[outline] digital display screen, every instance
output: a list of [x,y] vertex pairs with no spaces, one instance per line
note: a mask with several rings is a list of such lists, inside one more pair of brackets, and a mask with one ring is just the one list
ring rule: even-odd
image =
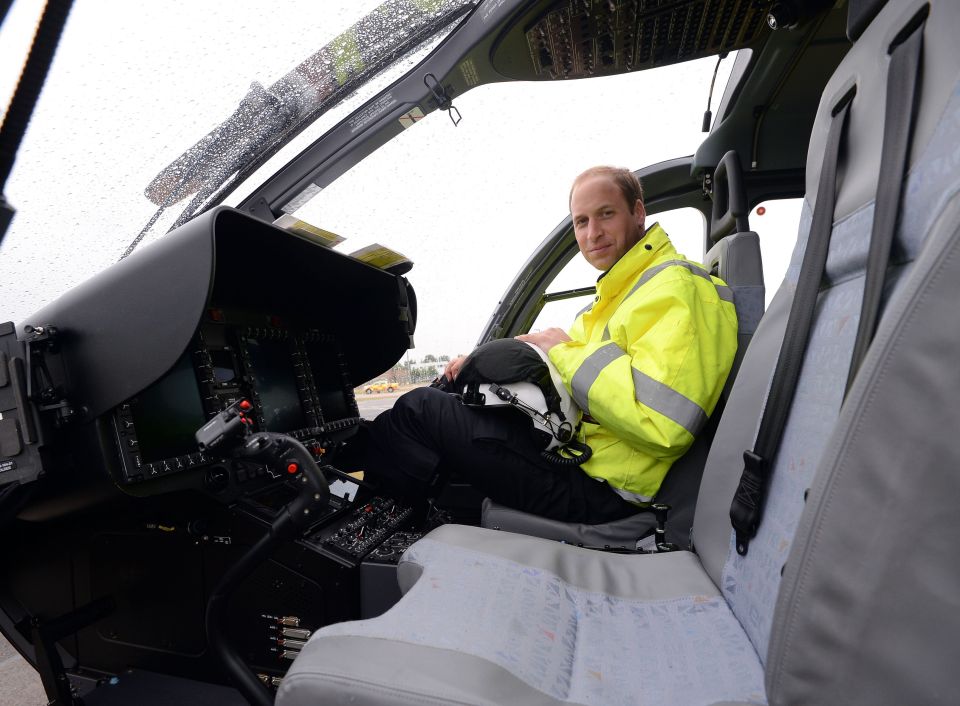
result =
[[191,358],[189,352],[184,354],[166,375],[131,400],[131,410],[142,461],[147,463],[197,452],[198,448],[194,436],[195,432],[207,422]]
[[289,343],[281,341],[264,341],[248,337],[246,344],[252,369],[255,389],[258,394],[267,431],[282,433],[304,428],[307,424],[301,400],[297,388],[296,376]]
[[346,390],[336,343],[328,342],[314,342],[307,345],[307,353],[322,415],[325,422],[358,416],[347,390]]
[[216,349],[210,351],[211,360],[214,379],[217,383],[230,383],[235,382],[238,376],[236,361],[235,357],[232,351],[228,349]]

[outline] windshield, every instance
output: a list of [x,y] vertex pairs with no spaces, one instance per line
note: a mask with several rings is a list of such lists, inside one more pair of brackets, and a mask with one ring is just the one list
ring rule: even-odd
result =
[[[286,161],[307,139],[314,139],[424,56],[470,5],[470,0],[286,0],[265,5],[248,0],[226,3],[200,3],[172,0],[164,3],[107,5],[89,0],[76,0],[5,192],[18,212],[4,241],[0,269],[4,317],[19,318],[116,261],[143,235],[148,243],[219,194],[222,185],[247,176],[287,140],[315,120],[308,134],[301,135],[276,159]],[[0,31],[0,89],[5,103],[13,91],[43,4],[38,0],[22,0],[12,5]]]
[[[379,2],[276,2],[266,14],[261,3],[112,5],[77,0],[6,191],[17,213],[0,252],[0,295],[4,317],[19,321],[55,297],[115,262],[160,208],[143,193],[168,166],[232,115],[255,82],[269,88],[376,8]],[[708,59],[637,74],[576,81],[484,85],[454,99],[463,121],[455,128],[445,111],[431,113],[341,177],[295,213],[299,218],[347,238],[337,249],[350,253],[374,241],[401,251],[416,264],[410,275],[420,303],[416,358],[468,351],[508,283],[535,247],[566,213],[570,179],[588,165],[607,162],[634,168],[693,152],[702,139],[700,123],[716,59]],[[450,27],[444,27],[432,40],[424,39],[390,69],[319,120],[250,177],[225,202],[234,204],[307,142],[316,138],[424,55]],[[41,3],[21,2],[12,7],[0,33],[9,94],[26,44],[12,39],[30,35]],[[147,247],[175,221],[198,190],[162,213],[140,247]],[[733,57],[722,62],[714,100],[720,95]],[[458,3],[418,2],[419,6],[447,8]]]

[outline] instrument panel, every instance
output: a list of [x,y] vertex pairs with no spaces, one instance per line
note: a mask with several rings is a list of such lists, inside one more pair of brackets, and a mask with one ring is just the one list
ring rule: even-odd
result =
[[[163,377],[113,410],[112,423],[120,458],[117,481],[124,487],[213,465],[218,461],[199,451],[193,434],[212,417],[242,397],[251,401],[253,407],[249,414],[255,430],[283,433],[298,439],[319,457],[328,445],[358,424],[359,412],[339,342],[334,335],[315,328],[306,328],[271,314],[210,307],[185,352]],[[266,474],[264,469],[239,462],[233,475],[246,479]]]

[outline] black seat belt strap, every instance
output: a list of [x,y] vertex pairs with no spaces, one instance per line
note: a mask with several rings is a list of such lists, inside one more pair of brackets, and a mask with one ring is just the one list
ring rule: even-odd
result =
[[736,550],[744,556],[759,525],[770,474],[800,373],[828,253],[836,198],[836,176],[841,138],[856,88],[852,88],[834,108],[826,143],[818,187],[816,205],[788,321],[754,448],[744,452],[744,469],[730,509],[730,516],[736,535]]
[[890,58],[888,73],[883,143],[871,238],[867,261],[863,301],[846,387],[848,392],[875,333],[894,235],[899,213],[919,88],[924,24],[930,8],[926,7],[892,42],[888,51]]

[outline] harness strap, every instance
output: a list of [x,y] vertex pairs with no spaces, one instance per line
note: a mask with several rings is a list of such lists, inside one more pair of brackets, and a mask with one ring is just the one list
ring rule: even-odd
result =
[[890,55],[886,101],[886,120],[870,245],[867,260],[863,302],[845,392],[848,392],[876,331],[882,295],[901,203],[914,117],[916,111],[923,39],[922,29],[930,9],[926,5],[906,29],[895,38],[888,51]]
[[827,139],[818,188],[816,206],[784,337],[754,448],[744,452],[744,469],[730,508],[730,516],[736,536],[736,550],[741,555],[745,555],[761,521],[764,502],[774,459],[780,442],[801,369],[829,248],[836,197],[836,176],[840,145],[851,102],[856,89],[847,93],[835,108]]
[[[738,554],[745,555],[762,519],[763,508],[774,462],[800,373],[828,249],[836,197],[836,171],[840,141],[854,89],[844,97],[834,110],[818,189],[817,202],[796,291],[769,395],[753,450],[744,451],[744,469],[730,509]],[[848,390],[873,337],[901,199],[917,97],[916,85],[921,65],[922,31],[930,8],[924,7],[901,30],[888,49],[890,56],[880,172],[867,266],[864,298],[847,383]]]

